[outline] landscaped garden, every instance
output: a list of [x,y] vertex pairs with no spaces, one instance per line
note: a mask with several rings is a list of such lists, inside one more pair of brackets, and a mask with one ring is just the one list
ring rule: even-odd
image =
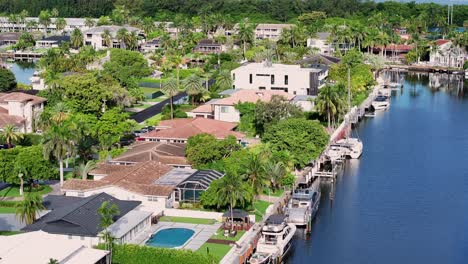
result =
[[16,212],[16,207],[18,203],[17,201],[0,201],[0,214],[12,214]]
[[208,257],[213,256],[218,262],[228,253],[232,246],[225,244],[209,243],[205,243],[195,252]]
[[[52,188],[48,185],[40,185],[37,187],[29,188],[29,186],[25,186],[24,188],[24,192],[25,194],[30,193],[36,193],[42,195],[44,195],[51,192]],[[2,190],[0,190],[0,197],[19,197],[20,195],[20,190],[19,186],[9,186]]]
[[193,218],[187,217],[178,217],[168,216],[164,216],[160,218],[160,221],[167,222],[187,223],[196,224],[201,224],[210,225],[216,223],[216,220],[212,219]]

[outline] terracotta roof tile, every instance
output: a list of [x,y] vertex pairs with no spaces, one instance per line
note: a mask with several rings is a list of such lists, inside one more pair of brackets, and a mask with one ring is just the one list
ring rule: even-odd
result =
[[117,171],[124,170],[131,168],[132,167],[122,165],[118,165],[106,163],[99,163],[96,168],[89,172],[91,173],[88,174],[93,175],[108,175],[112,173]]
[[269,102],[274,95],[282,96],[288,100],[292,100],[294,96],[290,94],[283,91],[269,90],[261,90],[263,91],[244,89],[239,89],[234,93],[230,96],[226,98],[220,99],[213,103],[217,105],[234,105],[240,102],[244,103],[245,102],[255,103],[258,101]]
[[4,113],[0,113],[0,128],[2,128],[8,125],[12,125],[17,126],[21,125],[24,123],[25,119],[19,116],[9,115]]
[[438,39],[440,40],[436,40],[436,45],[440,46],[449,42],[450,42],[450,40],[442,39]]
[[28,94],[19,92],[14,92],[10,93],[4,94],[0,96],[0,103],[2,103],[12,101],[17,101],[21,102],[32,101],[34,105],[35,104],[40,103],[47,101],[45,100],[47,99],[33,95]]
[[210,104],[205,104],[203,105],[202,105],[190,111],[190,112],[195,113],[211,113],[213,112],[212,105]]
[[131,146],[128,151],[117,157],[110,162],[124,162],[135,163],[149,161],[157,161],[167,165],[189,165],[185,157],[185,145],[172,143],[150,142],[145,141],[143,142],[138,142]]
[[156,130],[147,133],[141,136],[142,138],[181,139],[185,140],[192,136],[199,134],[206,133],[211,134],[217,138],[222,139],[230,135],[231,135],[239,139],[246,137],[243,133],[232,131],[238,124],[235,123],[203,118],[188,118],[184,119],[165,120],[160,122]]

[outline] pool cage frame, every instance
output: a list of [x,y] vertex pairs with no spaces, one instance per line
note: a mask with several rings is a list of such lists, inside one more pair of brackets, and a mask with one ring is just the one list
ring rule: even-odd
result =
[[175,196],[177,202],[183,202],[198,203],[200,200],[201,193],[207,190],[212,182],[221,178],[225,175],[220,172],[213,170],[198,170],[182,182],[177,185]]

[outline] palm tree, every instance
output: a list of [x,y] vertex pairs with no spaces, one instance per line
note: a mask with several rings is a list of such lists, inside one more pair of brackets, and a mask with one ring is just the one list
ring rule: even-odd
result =
[[64,18],[58,17],[60,18],[56,18],[55,21],[56,30],[59,31],[61,31],[63,35],[63,29],[64,30],[67,24],[66,20]]
[[265,171],[264,163],[260,154],[251,154],[245,166],[245,173],[242,175],[246,181],[250,184],[254,194],[256,195],[260,194],[263,190],[268,181],[267,179],[267,175]]
[[254,33],[255,25],[250,23],[249,23],[248,19],[244,19],[244,21],[240,23],[239,22],[238,29],[237,38],[242,42],[243,46],[243,57],[245,60],[246,47],[247,43],[249,43],[253,42],[254,38]]
[[266,173],[270,176],[271,187],[272,185],[273,189],[277,189],[281,180],[286,174],[286,169],[283,163],[281,162],[274,162],[270,161],[265,164],[265,169]]
[[328,129],[329,127],[330,129],[331,125],[332,116],[334,116],[337,112],[339,108],[340,107],[336,104],[339,102],[339,95],[334,87],[329,85],[327,85],[321,89],[320,90],[315,102],[317,109],[321,114],[325,114],[327,115],[328,125]]
[[169,57],[168,60],[170,63],[171,64],[175,66],[176,70],[176,78],[178,90],[180,87],[180,75],[179,77],[180,70],[180,66],[182,63],[182,57],[179,55],[173,55]]
[[243,182],[242,178],[237,175],[233,174],[228,174],[223,177],[219,184],[219,188],[217,192],[217,203],[218,207],[224,206],[224,205],[228,204],[231,215],[231,231],[233,228],[233,209],[237,206],[238,202],[241,206],[244,206],[246,202],[250,201],[250,194],[248,186]]
[[58,260],[51,258],[50,257],[48,264],[59,264]]
[[18,129],[13,125],[9,124],[5,126],[1,132],[0,130],[0,136],[6,143],[8,147],[9,148],[10,148],[14,145],[12,145],[13,142],[23,138],[23,137],[24,136],[16,131]]
[[192,74],[184,80],[183,85],[185,90],[190,96],[192,100],[192,105],[194,105],[195,101],[195,96],[201,94],[204,90],[201,78],[195,74]]
[[45,209],[42,198],[40,195],[33,193],[29,193],[31,194],[26,195],[23,201],[21,201],[17,204],[15,213],[21,222],[26,224],[27,225],[34,223],[38,216],[40,211]]
[[42,24],[44,27],[44,31],[46,35],[47,33],[47,29],[48,27],[51,23],[51,12],[50,14],[49,10],[41,10],[38,19],[39,24]]
[[73,133],[70,131],[69,127],[62,125],[52,125],[46,133],[44,133],[43,140],[43,153],[45,158],[48,159],[52,156],[59,162],[60,178],[60,186],[63,186],[64,179],[63,164],[64,160],[69,152],[71,152],[74,145],[72,138]]
[[120,45],[125,44],[125,40],[127,39],[128,31],[126,28],[122,28],[117,31],[116,36],[117,39],[120,43]]
[[103,39],[103,44],[109,48],[112,48],[112,37],[110,31],[107,29],[105,29],[101,35],[102,41]]
[[72,31],[71,38],[71,43],[72,47],[76,48],[80,48],[83,44],[83,34],[80,29],[76,28]]
[[171,118],[172,120],[174,116],[173,109],[173,96],[175,96],[179,91],[178,87],[177,82],[174,78],[169,78],[164,84],[162,83],[161,91],[165,94],[170,98]]
[[105,249],[109,251],[110,253],[110,263],[112,263],[112,252],[113,238],[111,233],[108,229],[108,227],[112,225],[114,222],[114,217],[118,215],[120,215],[120,211],[117,205],[115,204],[111,204],[107,201],[104,201],[101,205],[101,206],[98,210],[98,212],[100,216],[100,227],[104,229],[104,230],[101,235],[103,239],[105,242]]
[[138,36],[136,32],[134,31],[127,33],[125,40],[124,39],[126,47],[127,48],[131,50],[135,50],[137,48],[138,44]]
[[155,30],[155,26],[152,18],[150,17],[145,17],[142,21],[141,26],[143,30],[147,36],[152,32]]
[[86,180],[88,176],[89,172],[96,168],[96,162],[92,160],[90,160],[85,163],[80,163],[76,169],[75,167],[75,175],[76,175],[82,178],[82,180]]
[[227,70],[222,70],[218,75],[216,79],[216,82],[217,86],[220,90],[224,90],[231,89],[233,84],[233,81],[231,77],[231,73]]
[[95,20],[91,18],[88,17],[86,18],[85,19],[84,25],[89,28],[94,27],[96,24]]

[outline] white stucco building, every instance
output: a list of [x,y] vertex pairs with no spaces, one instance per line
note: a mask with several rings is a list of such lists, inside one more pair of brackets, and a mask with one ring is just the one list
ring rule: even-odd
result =
[[[87,46],[91,46],[95,49],[98,50],[110,48],[125,48],[125,43],[117,38],[117,33],[120,29],[124,28],[129,32],[135,32],[140,38],[144,38],[141,30],[137,28],[128,26],[97,26],[99,27],[94,27],[87,30],[83,32],[84,38],[84,44]],[[111,34],[112,45],[111,47],[107,47],[102,36],[105,31],[107,31]],[[141,44],[142,42],[140,39],[137,44]]]
[[[44,25],[40,24],[37,17],[27,17],[24,22],[20,21],[10,21],[8,17],[0,17],[0,31],[4,32],[19,31],[45,31]],[[84,18],[64,18],[66,22],[66,25],[62,32],[72,32],[76,28],[77,28],[83,31],[89,29],[85,22],[87,20]],[[51,18],[51,23],[48,25],[47,30],[49,32],[57,31],[55,23],[56,18]],[[92,19],[96,23],[98,19]]]
[[320,54],[332,54],[334,50],[332,46],[329,43],[328,39],[330,35],[330,33],[326,32],[318,32],[314,38],[308,38],[307,41],[307,47],[312,48],[314,48],[318,50]]
[[294,25],[290,24],[258,24],[255,30],[255,38],[258,39],[268,39],[274,41],[278,41],[280,37],[283,30],[285,29],[289,29]]
[[430,55],[429,63],[435,66],[448,67],[458,68],[462,68],[465,61],[468,59],[467,52],[464,47],[458,47],[454,45],[452,41],[448,40],[441,39],[436,41],[436,48],[431,50]]
[[317,95],[318,89],[323,86],[328,75],[328,68],[304,68],[299,65],[294,65],[278,64],[267,62],[261,63],[247,63],[231,71],[231,75],[233,82],[233,89],[273,90],[280,90],[295,95]]
[[36,96],[20,92],[15,92],[11,93],[6,94],[0,93],[0,129],[8,125],[14,125],[20,132],[27,133],[35,132],[35,121],[43,110],[46,99],[41,97]]

